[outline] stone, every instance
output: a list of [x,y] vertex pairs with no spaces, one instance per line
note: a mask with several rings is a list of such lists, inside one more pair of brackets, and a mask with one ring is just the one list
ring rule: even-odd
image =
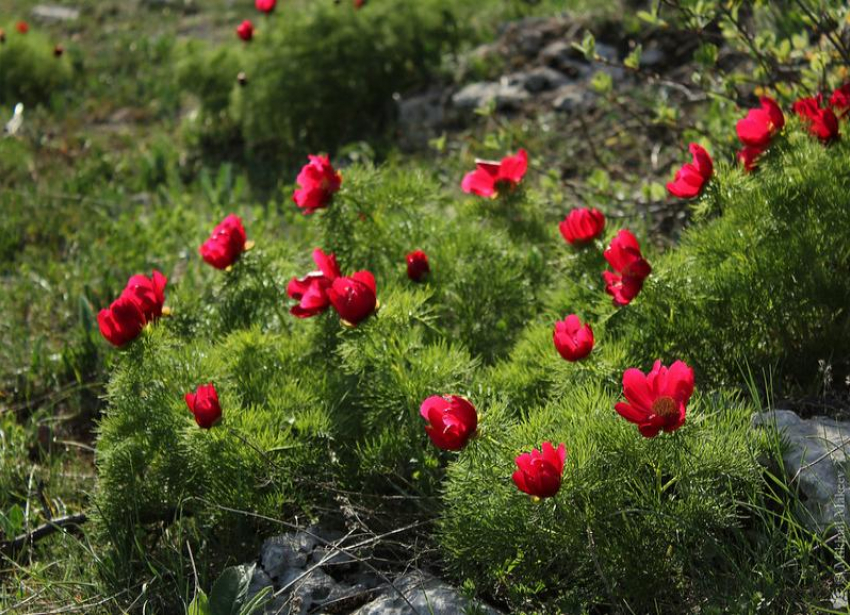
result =
[[567,84],[569,80],[565,75],[554,69],[547,67],[537,67],[529,70],[511,74],[506,77],[508,84],[520,87],[531,93],[538,93],[543,91],[552,90]]
[[31,13],[34,20],[44,22],[69,22],[79,20],[80,13],[80,9],[53,5],[39,5],[34,6]]
[[[413,571],[394,580],[395,589],[387,587],[377,599],[354,611],[353,615],[457,615],[467,612],[474,612],[481,615],[500,615],[499,611],[483,603],[470,601],[457,590],[434,576],[420,571]],[[406,597],[407,601],[398,593],[400,592]]]
[[273,584],[272,580],[264,570],[258,566],[253,571],[247,594],[246,602],[251,600],[262,590],[267,587],[273,588]]
[[553,106],[554,110],[565,113],[573,113],[589,106],[593,101],[595,94],[588,90],[586,85],[582,84],[569,84],[560,88],[556,91]]
[[775,427],[787,443],[787,448],[783,454],[783,466],[792,484],[799,489],[806,513],[804,521],[809,529],[823,534],[839,523],[850,523],[850,493],[846,488],[848,464],[848,454],[850,450],[850,424],[823,417],[803,419],[791,410],[776,410],[753,415],[752,425],[758,428]]
[[429,139],[434,138],[445,122],[446,116],[444,96],[442,90],[432,90],[427,92],[406,98],[401,98],[398,102],[398,115],[399,137],[403,145],[416,148],[427,145]]
[[272,579],[278,579],[284,576],[290,569],[302,569],[306,564],[316,542],[315,538],[304,532],[290,533],[271,538],[265,541],[261,550],[261,563],[264,570]]
[[463,88],[452,97],[453,104],[460,109],[473,110],[486,105],[494,101],[497,110],[516,110],[529,98],[529,94],[521,87],[509,84],[504,78],[498,82],[481,82],[469,84]]
[[541,51],[540,56],[541,60],[548,66],[572,78],[586,78],[590,73],[590,68],[583,54],[568,43],[562,40],[552,42]]
[[357,563],[357,559],[350,554],[339,550],[329,546],[317,546],[312,552],[310,560],[310,565],[319,565],[345,569],[349,566]]

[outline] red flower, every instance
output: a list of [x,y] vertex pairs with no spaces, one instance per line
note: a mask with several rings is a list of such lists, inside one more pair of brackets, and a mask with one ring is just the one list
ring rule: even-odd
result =
[[850,112],[850,81],[833,92],[830,99],[830,106],[834,109],[840,112],[840,117],[843,117]]
[[204,261],[218,269],[225,269],[233,264],[245,249],[247,238],[241,219],[234,214],[230,214],[216,227],[210,238],[198,249]]
[[327,207],[333,194],[339,190],[343,179],[340,174],[334,170],[327,156],[320,156],[310,155],[308,157],[310,162],[302,168],[296,181],[302,187],[294,192],[293,199],[299,208],[303,209],[305,214],[310,214],[321,208]]
[[294,278],[288,283],[287,294],[292,298],[298,300],[299,304],[292,307],[290,311],[294,316],[301,318],[312,317],[325,311],[330,305],[330,300],[327,292],[334,280],[341,275],[334,253],[327,256],[320,248],[313,251],[313,259],[320,270],[309,273],[303,278]]
[[64,47],[60,44],[56,44],[53,51],[54,57],[58,57],[57,58],[61,57],[64,53]]
[[141,274],[134,275],[129,279],[126,287],[122,293],[136,303],[145,318],[146,322],[151,322],[162,315],[165,298],[164,291],[168,279],[158,271],[154,270],[151,279]]
[[650,274],[652,269],[648,262],[642,257],[639,244],[634,235],[629,230],[620,230],[604,253],[604,257],[616,273],[608,271],[603,272],[603,276],[606,283],[606,292],[614,297],[614,305],[621,306],[629,304],[641,291],[644,281]]
[[670,194],[679,198],[692,198],[700,194],[704,186],[713,174],[713,163],[711,157],[705,149],[696,143],[689,144],[689,150],[692,155],[692,163],[686,163],[676,173],[674,181],[667,183],[667,189]]
[[407,269],[407,274],[409,279],[415,282],[421,282],[430,272],[430,267],[427,255],[421,249],[408,253],[406,257]]
[[676,361],[668,368],[662,366],[661,361],[656,361],[651,371],[645,375],[639,370],[634,368],[627,369],[623,376],[623,389],[627,402],[616,403],[615,409],[623,418],[638,425],[639,433],[648,438],[655,437],[660,431],[673,432],[685,423],[686,406],[693,392],[694,386],[694,371],[682,361]]
[[210,383],[198,386],[195,393],[187,393],[185,396],[186,403],[190,411],[194,416],[197,423],[202,429],[209,429],[213,426],[221,419],[222,411],[214,384]]
[[141,275],[135,275],[131,277],[118,299],[111,304],[109,308],[101,310],[98,315],[99,328],[103,336],[113,345],[122,346],[136,338],[146,324],[160,317],[163,311],[164,294],[167,278],[158,271],[154,271],[151,278]]
[[478,426],[478,419],[476,409],[467,399],[459,396],[433,396],[424,400],[420,408],[420,414],[427,422],[425,429],[429,437],[435,446],[443,450],[457,451],[462,449],[475,434]]
[[377,306],[375,277],[368,271],[359,271],[348,277],[337,277],[327,291],[329,300],[343,321],[351,326],[355,326],[372,314]]
[[122,294],[108,308],[100,311],[97,318],[100,331],[104,338],[117,347],[123,346],[137,337],[146,324],[145,316],[133,299]]
[[366,0],[354,0],[354,9],[359,9],[366,5]]
[[481,196],[495,198],[501,190],[514,190],[523,178],[527,170],[528,162],[527,152],[521,148],[516,155],[503,158],[501,162],[476,160],[476,170],[466,174],[462,182],[462,188],[464,192]]
[[752,146],[746,146],[738,151],[736,156],[738,160],[743,166],[746,172],[752,172],[758,165],[758,157],[766,150],[763,148]]
[[589,243],[600,236],[604,230],[605,226],[605,217],[600,211],[594,208],[589,209],[585,208],[575,208],[568,215],[559,225],[559,229],[562,235],[567,242],[572,245],[581,245]]
[[249,20],[245,20],[237,27],[236,32],[240,39],[246,42],[250,42],[253,38],[254,34],[254,28],[252,22]]
[[275,10],[277,0],[255,0],[255,6],[257,10],[267,14],[269,14]]
[[583,359],[592,351],[594,344],[594,338],[592,330],[589,324],[582,325],[578,316],[573,314],[568,316],[565,320],[556,323],[553,335],[553,339],[556,349],[565,360],[573,362]]
[[538,498],[545,498],[554,496],[560,488],[563,470],[566,458],[566,448],[562,442],[556,450],[550,442],[543,442],[540,451],[533,449],[528,453],[524,453],[515,458],[515,462],[519,469],[513,473],[512,478],[517,487],[525,493]]
[[29,30],[29,26],[27,22],[23,21],[19,21],[16,25],[16,29],[18,33],[23,34],[27,34]]
[[792,109],[806,124],[809,132],[825,143],[835,139],[838,135],[839,129],[837,117],[832,109],[822,106],[822,95],[818,94],[816,97],[804,98],[797,101],[793,104]]
[[761,108],[749,110],[747,116],[737,122],[736,128],[739,139],[745,146],[764,148],[768,145],[775,134],[782,130],[785,124],[784,113],[774,100],[768,97],[760,97]]

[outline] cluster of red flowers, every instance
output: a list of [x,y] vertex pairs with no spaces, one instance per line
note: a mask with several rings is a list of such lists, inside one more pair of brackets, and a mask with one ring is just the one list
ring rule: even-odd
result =
[[130,278],[125,288],[117,299],[107,308],[100,311],[98,315],[98,324],[103,337],[116,346],[123,346],[135,339],[146,325],[162,316],[165,298],[164,294],[167,278],[156,269],[150,278],[143,275],[135,275]]
[[772,99],[766,96],[760,98],[761,108],[751,109],[745,118],[739,120],[736,126],[737,135],[744,147],[737,154],[738,159],[744,167],[745,171],[750,172],[757,166],[757,159],[769,146],[773,138],[784,128],[785,122],[784,114],[778,104]]
[[[615,404],[615,411],[629,422],[636,424],[641,435],[648,438],[656,437],[661,431],[672,432],[680,428],[685,422],[686,408],[694,389],[694,371],[682,361],[676,361],[668,368],[657,361],[647,375],[635,368],[627,369],[623,376],[623,395],[626,401]],[[420,413],[424,420],[426,433],[435,446],[445,451],[459,451],[478,435],[479,418],[476,409],[468,399],[457,395],[431,396],[421,403]],[[542,441],[540,448],[519,454],[515,459],[517,469],[511,477],[519,490],[537,499],[553,497],[560,490],[567,453],[564,442],[554,446],[550,441]],[[578,319],[572,315],[565,322],[575,319],[566,327],[581,331]],[[589,333],[591,346],[593,333]]]
[[[614,404],[618,415],[637,426],[640,435],[649,438],[675,431],[685,423],[686,409],[694,390],[694,371],[680,360],[665,368],[659,359],[648,374],[633,367],[624,371],[622,382],[624,401]],[[343,277],[335,255],[315,249],[312,257],[318,269],[288,282],[287,295],[298,303],[289,310],[297,318],[315,317],[333,307],[344,324],[353,328],[378,310],[376,281],[372,273],[364,269]],[[102,335],[113,344],[120,347],[137,337],[146,324],[162,316],[166,278],[156,270],[151,278],[134,275],[118,299],[97,315]],[[471,401],[458,395],[430,396],[419,407],[427,435],[435,446],[446,451],[460,451],[478,434],[479,416]],[[652,269],[643,256],[638,241],[629,230],[619,230],[602,255],[613,270],[601,273],[615,306],[625,306],[637,297]],[[566,445],[543,441],[539,448],[517,455],[512,479],[519,490],[536,498],[554,497],[561,486],[567,454]],[[476,161],[476,169],[466,174],[461,183],[462,191],[491,199],[516,190],[528,170],[528,153],[523,149],[498,161]],[[750,110],[735,126],[744,148],[737,155],[749,172],[785,124],[784,114],[774,100],[762,96],[760,108]],[[343,181],[326,156],[311,155],[297,177],[293,200],[306,216],[329,206]],[[827,107],[820,96],[797,101],[792,108],[805,122],[810,132],[826,143],[838,136],[838,118],[850,114],[850,83],[832,93]],[[241,219],[233,213],[225,218],[198,250],[205,261],[217,269],[229,269],[250,246]],[[709,152],[696,143],[689,144],[692,161],[682,166],[666,189],[678,198],[693,198],[701,194],[715,171]],[[591,355],[595,342],[592,327],[573,313],[554,325],[553,342],[557,351],[566,361],[577,362]],[[605,216],[597,209],[574,208],[559,225],[560,234],[572,247],[585,248],[601,238],[606,226]],[[210,382],[185,395],[186,404],[200,427],[208,430],[221,419],[222,411],[214,384]],[[406,255],[407,275],[414,282],[423,281],[430,272],[430,263],[424,251],[415,250]],[[257,9],[269,14],[275,9],[275,0],[256,0]]]

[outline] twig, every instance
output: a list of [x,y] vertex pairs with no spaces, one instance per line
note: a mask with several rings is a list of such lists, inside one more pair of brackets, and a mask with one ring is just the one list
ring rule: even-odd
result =
[[79,526],[87,521],[87,516],[84,512],[55,519],[37,527],[31,531],[21,535],[12,540],[8,541],[0,542],[0,553],[5,552],[12,552],[20,550],[28,543],[33,543],[58,531],[69,531],[65,528],[71,529]]

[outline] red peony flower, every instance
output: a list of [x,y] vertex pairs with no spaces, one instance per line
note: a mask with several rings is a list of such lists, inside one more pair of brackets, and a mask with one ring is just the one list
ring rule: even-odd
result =
[[233,264],[246,248],[247,237],[241,218],[231,213],[216,227],[210,238],[198,249],[204,261],[218,269],[225,269]]
[[254,28],[252,22],[249,20],[245,20],[237,27],[236,32],[238,36],[241,40],[245,42],[249,42],[253,39],[254,33]]
[[606,283],[606,292],[614,297],[614,304],[618,306],[628,305],[640,292],[644,282],[651,272],[651,266],[642,256],[638,242],[632,233],[627,230],[620,230],[604,253],[604,257],[616,272],[604,271],[603,276]]
[[141,275],[132,276],[119,297],[108,309],[101,310],[98,315],[98,321],[101,333],[113,345],[122,346],[136,338],[147,323],[153,321],[162,315],[164,302],[164,290],[168,279],[158,271],[154,271],[151,278]]
[[145,317],[135,301],[128,296],[122,295],[107,308],[100,311],[97,318],[100,331],[104,338],[115,346],[121,347],[133,340],[140,334],[146,323]]
[[766,148],[775,135],[784,128],[785,122],[784,114],[778,104],[772,99],[768,97],[760,97],[761,108],[749,110],[747,116],[737,122],[736,128],[739,139],[744,145],[757,148]]
[[326,255],[320,248],[313,251],[313,259],[319,269],[308,274],[302,278],[293,278],[288,284],[287,293],[290,297],[299,301],[298,305],[293,306],[290,311],[295,316],[301,318],[311,317],[324,312],[330,305],[330,300],[327,292],[336,278],[340,277],[341,274],[334,254]]
[[355,9],[359,9],[366,5],[366,0],[354,0],[353,4]]
[[645,375],[640,370],[633,368],[627,369],[623,376],[623,389],[627,402],[616,403],[615,409],[625,419],[638,425],[639,433],[648,438],[655,437],[660,431],[673,432],[685,423],[686,406],[693,392],[694,386],[694,371],[682,361],[676,361],[668,368],[662,366],[661,361],[656,361],[651,371]]
[[355,326],[372,314],[377,306],[375,277],[368,271],[359,271],[348,277],[337,277],[327,291],[329,300],[343,321],[351,326]]
[[766,149],[752,146],[746,146],[738,151],[736,156],[738,160],[743,166],[746,172],[752,172],[758,165],[758,159],[765,150]]
[[837,138],[839,133],[838,119],[833,110],[830,108],[822,106],[822,95],[818,94],[816,97],[804,98],[797,101],[793,104],[792,109],[804,122],[808,128],[809,132],[825,143]]
[[257,10],[267,14],[269,14],[275,10],[277,0],[255,0],[255,6]]
[[311,155],[308,157],[310,162],[301,169],[296,181],[302,187],[294,192],[293,199],[299,208],[303,209],[305,214],[310,214],[319,209],[327,207],[333,194],[339,190],[343,179],[340,174],[334,170],[327,156],[319,156]]
[[559,353],[565,360],[573,362],[583,359],[592,351],[594,344],[594,338],[591,326],[587,324],[582,325],[578,316],[573,314],[568,316],[565,320],[556,323],[553,335],[554,344]]
[[158,271],[154,270],[151,279],[141,274],[134,275],[129,279],[127,285],[122,294],[134,301],[144,315],[146,322],[150,322],[158,318],[162,315],[165,298],[164,291],[168,279]]
[[503,190],[512,190],[516,188],[523,178],[527,170],[528,162],[527,152],[521,148],[516,155],[503,158],[501,162],[476,160],[476,170],[466,174],[462,182],[462,188],[464,192],[481,196],[494,198]]
[[711,157],[705,149],[696,143],[691,143],[688,148],[692,155],[692,162],[684,165],[677,171],[674,180],[666,185],[669,193],[679,198],[692,198],[698,195],[713,174],[713,163]]
[[451,395],[449,396],[432,396],[423,401],[420,409],[420,413],[427,423],[425,429],[429,437],[435,446],[443,450],[457,451],[465,447],[470,438],[474,437],[478,424],[477,412],[473,405],[466,399],[459,396]]
[[23,34],[27,34],[29,30],[29,26],[27,22],[23,21],[19,21],[16,25],[16,29],[18,33]]
[[187,393],[185,396],[186,403],[190,411],[194,416],[197,423],[202,429],[210,429],[221,419],[222,411],[214,384],[210,383],[198,386],[195,393]]
[[566,448],[562,442],[556,450],[550,442],[543,442],[540,451],[533,449],[528,453],[524,453],[515,458],[515,462],[519,469],[513,473],[512,478],[517,487],[525,493],[538,498],[546,498],[554,496],[560,488],[566,457]]
[[408,253],[406,257],[407,267],[407,274],[409,279],[415,282],[421,282],[430,272],[430,267],[427,255],[421,249]]
[[594,208],[589,209],[585,208],[575,208],[568,215],[559,225],[559,229],[562,235],[567,242],[572,245],[583,245],[588,243],[601,236],[605,226],[605,217],[600,211]]
[[850,113],[850,81],[833,92],[830,99],[830,106],[839,113],[839,117],[843,117]]

